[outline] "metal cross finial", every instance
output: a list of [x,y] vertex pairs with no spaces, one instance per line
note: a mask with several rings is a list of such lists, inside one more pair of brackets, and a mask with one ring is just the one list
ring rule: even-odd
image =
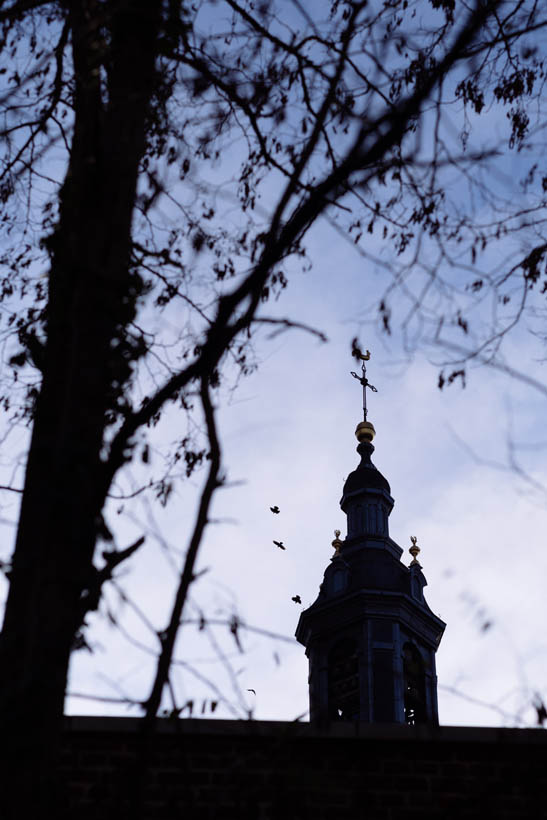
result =
[[371,384],[369,382],[366,376],[366,367],[365,362],[370,359],[370,351],[362,352],[357,345],[356,340],[354,340],[352,347],[352,354],[354,358],[362,363],[361,370],[361,375],[351,370],[351,375],[361,383],[363,390],[363,405],[364,421],[367,421],[366,389],[368,388],[373,392],[378,392],[376,388]]

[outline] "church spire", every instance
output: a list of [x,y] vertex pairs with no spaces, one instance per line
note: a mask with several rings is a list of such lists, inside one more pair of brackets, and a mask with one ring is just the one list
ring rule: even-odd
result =
[[[388,536],[388,519],[394,504],[388,482],[371,461],[371,457],[375,450],[372,441],[376,434],[373,424],[368,420],[367,397],[367,388],[377,394],[377,389],[368,380],[366,372],[366,364],[372,356],[368,350],[363,354],[354,339],[352,350],[353,357],[361,362],[361,376],[352,370],[351,375],[361,383],[363,392],[363,420],[357,424],[355,434],[359,442],[357,451],[361,457],[360,464],[348,477],[344,485],[342,498],[340,504],[347,516],[348,524],[348,539],[351,541],[372,536]],[[397,547],[396,557],[398,558],[401,551]]]
[[354,340],[352,354],[361,364],[361,373],[351,372],[363,387],[363,420],[357,424],[356,434],[361,462],[346,479],[340,504],[347,517],[347,536],[341,540],[339,531],[335,531],[334,553],[326,570],[316,601],[301,614],[296,633],[297,640],[304,645],[310,662],[310,717],[313,723],[334,720],[409,723],[438,723],[435,665],[435,653],[446,626],[429,608],[423,596],[423,589],[427,583],[417,558],[420,550],[413,535],[410,550],[413,560],[408,567],[400,560],[404,550],[389,536],[388,519],[394,504],[389,484],[372,462],[374,427],[367,417],[367,390],[378,392],[368,380],[365,363],[370,360],[370,351],[363,354]]

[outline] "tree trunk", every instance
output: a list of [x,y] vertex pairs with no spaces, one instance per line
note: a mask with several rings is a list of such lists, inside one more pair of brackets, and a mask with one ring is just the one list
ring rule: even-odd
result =
[[104,503],[101,452],[107,415],[130,372],[127,358],[122,353],[125,328],[134,315],[137,290],[129,272],[131,225],[139,166],[144,152],[147,117],[156,79],[155,67],[161,2],[154,0],[110,3],[108,99],[101,85],[101,49],[106,47],[99,34],[96,5],[91,1],[69,4],[75,79],[75,127],[67,175],[61,193],[58,226],[49,240],[51,262],[47,319],[47,339],[42,384],[37,401],[8,598],[0,644],[0,719],[6,786],[13,802],[9,816],[23,817],[55,797],[50,785],[59,742],[69,658],[83,595],[90,584],[99,517]]

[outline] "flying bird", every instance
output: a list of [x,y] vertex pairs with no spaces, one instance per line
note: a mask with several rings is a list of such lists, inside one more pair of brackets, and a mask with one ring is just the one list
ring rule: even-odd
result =
[[283,550],[285,550],[286,549],[282,541],[279,541],[273,540],[273,543],[278,547]]
[[301,598],[299,595],[294,595],[291,600],[298,604],[300,604],[302,603]]
[[271,512],[275,514],[279,514],[280,512],[280,510],[278,506],[276,505],[271,507],[270,508]]
[[253,689],[247,689],[246,691],[250,692],[254,694],[256,697],[256,691]]

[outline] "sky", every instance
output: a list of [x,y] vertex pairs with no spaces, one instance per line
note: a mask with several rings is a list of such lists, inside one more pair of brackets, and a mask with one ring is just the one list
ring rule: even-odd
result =
[[[293,638],[300,611],[314,601],[331,555],[334,529],[347,530],[339,502],[345,477],[358,465],[354,429],[361,416],[361,388],[349,373],[356,366],[349,353],[353,337],[372,352],[367,375],[379,391],[369,397],[369,417],[377,431],[373,461],[390,483],[395,506],[390,518],[390,535],[405,551],[402,560],[409,564],[410,535],[418,536],[428,604],[448,625],[437,654],[440,722],[447,725],[533,725],[535,693],[547,702],[547,642],[544,629],[547,525],[546,396],[522,380],[480,363],[468,367],[465,389],[459,380],[439,391],[438,373],[449,354],[410,324],[410,338],[402,333],[408,302],[396,297],[391,336],[381,332],[374,308],[392,281],[380,261],[383,253],[377,233],[363,240],[364,257],[322,218],[305,240],[312,268],[289,267],[287,290],[262,308],[266,315],[291,318],[324,332],[329,342],[321,343],[315,334],[297,329],[271,337],[271,328],[263,327],[253,342],[258,369],[231,391],[225,388],[215,394],[226,484],[215,496],[212,515],[198,559],[198,571],[177,643],[172,679],[178,708],[192,701],[194,715],[281,720],[308,719],[307,664],[304,649]],[[86,636],[90,647],[72,655],[67,710],[70,714],[138,715],[138,708],[118,699],[145,699],[149,693],[157,635],[166,625],[178,570],[182,564],[204,475],[203,469],[177,484],[165,509],[145,493],[131,504],[113,500],[106,511],[121,548],[145,533],[146,543],[118,576],[97,613],[89,616]],[[524,321],[507,341],[500,361],[518,373],[547,384],[543,348],[530,332],[534,326]],[[21,481],[28,430],[13,431],[0,454],[0,469],[4,482]],[[495,190],[509,199],[524,162],[515,152],[499,160]],[[515,254],[515,245],[500,241],[490,246],[482,261],[492,272]],[[3,498],[4,553],[7,558],[17,515],[17,496]],[[168,408],[161,436],[174,441],[189,433],[186,418]],[[235,146],[209,174],[234,180],[240,149]],[[154,430],[149,431],[152,474],[162,473],[161,449]],[[477,143],[497,135],[506,112],[494,111]],[[465,185],[450,172],[445,179],[456,201],[465,201]],[[184,323],[172,308],[159,319],[167,333]],[[490,316],[493,305],[483,300],[472,314],[480,320]],[[177,212],[160,202],[166,222],[176,224]],[[137,487],[144,474],[137,463],[128,470]],[[227,224],[238,230],[236,209],[226,208]],[[480,197],[474,212],[478,220],[489,214]],[[268,190],[259,207],[268,210]],[[510,466],[515,457],[523,473]],[[5,595],[6,583],[0,579],[0,594]],[[187,188],[188,203],[196,192]],[[272,182],[269,198],[278,190]]]
[[[354,430],[361,417],[361,389],[349,373],[356,366],[350,356],[350,341],[356,334],[371,353],[367,376],[379,391],[369,397],[369,416],[377,431],[373,461],[389,481],[396,504],[390,518],[390,536],[406,551],[402,559],[409,564],[410,535],[418,535],[429,606],[448,624],[437,654],[440,722],[447,725],[533,725],[535,692],[546,698],[547,650],[543,623],[547,506],[545,493],[531,482],[547,487],[545,460],[545,398],[487,367],[472,369],[463,390],[458,382],[440,392],[437,386],[438,366],[422,353],[404,357],[398,339],[387,339],[363,322],[363,295],[383,286],[382,280],[324,224],[312,234],[313,272],[294,276],[275,309],[325,331],[330,341],[324,345],[308,333],[294,330],[260,345],[260,369],[241,384],[218,411],[228,488],[219,491],[198,563],[198,571],[206,570],[191,592],[196,607],[185,616],[229,621],[235,613],[242,623],[292,639],[300,610],[313,602],[332,553],[333,529],[347,530],[339,502],[345,477],[358,463]],[[208,678],[233,705],[221,701],[214,714],[219,717],[252,715],[257,719],[293,720],[307,712],[307,664],[304,649],[294,641],[270,638],[240,629],[242,653],[225,624],[200,633],[195,623],[182,627],[176,654]],[[123,582],[161,628],[171,582],[166,542],[183,551],[194,512],[193,497],[187,485],[176,488],[176,496],[164,512],[155,506],[150,531],[163,534],[163,549],[152,536]],[[98,617],[90,639],[97,642],[94,653],[77,652],[72,665],[71,692],[144,696],[151,666]],[[194,714],[220,695],[185,668],[175,670],[180,704],[194,700]],[[73,698],[67,702],[70,713],[135,714],[118,705]],[[527,473],[525,480],[508,467],[508,442],[534,446],[516,453]],[[508,361],[524,362],[529,352],[525,332],[508,352]],[[142,532],[147,519],[143,511],[136,520],[123,522],[128,539]],[[129,632],[154,645],[136,618],[126,611]],[[538,363],[532,373],[541,379],[545,365]],[[203,475],[190,479],[197,492]],[[273,545],[273,539],[284,542],[285,552]],[[280,506],[279,516],[269,512],[272,505]],[[297,594],[303,605],[291,601]]]

